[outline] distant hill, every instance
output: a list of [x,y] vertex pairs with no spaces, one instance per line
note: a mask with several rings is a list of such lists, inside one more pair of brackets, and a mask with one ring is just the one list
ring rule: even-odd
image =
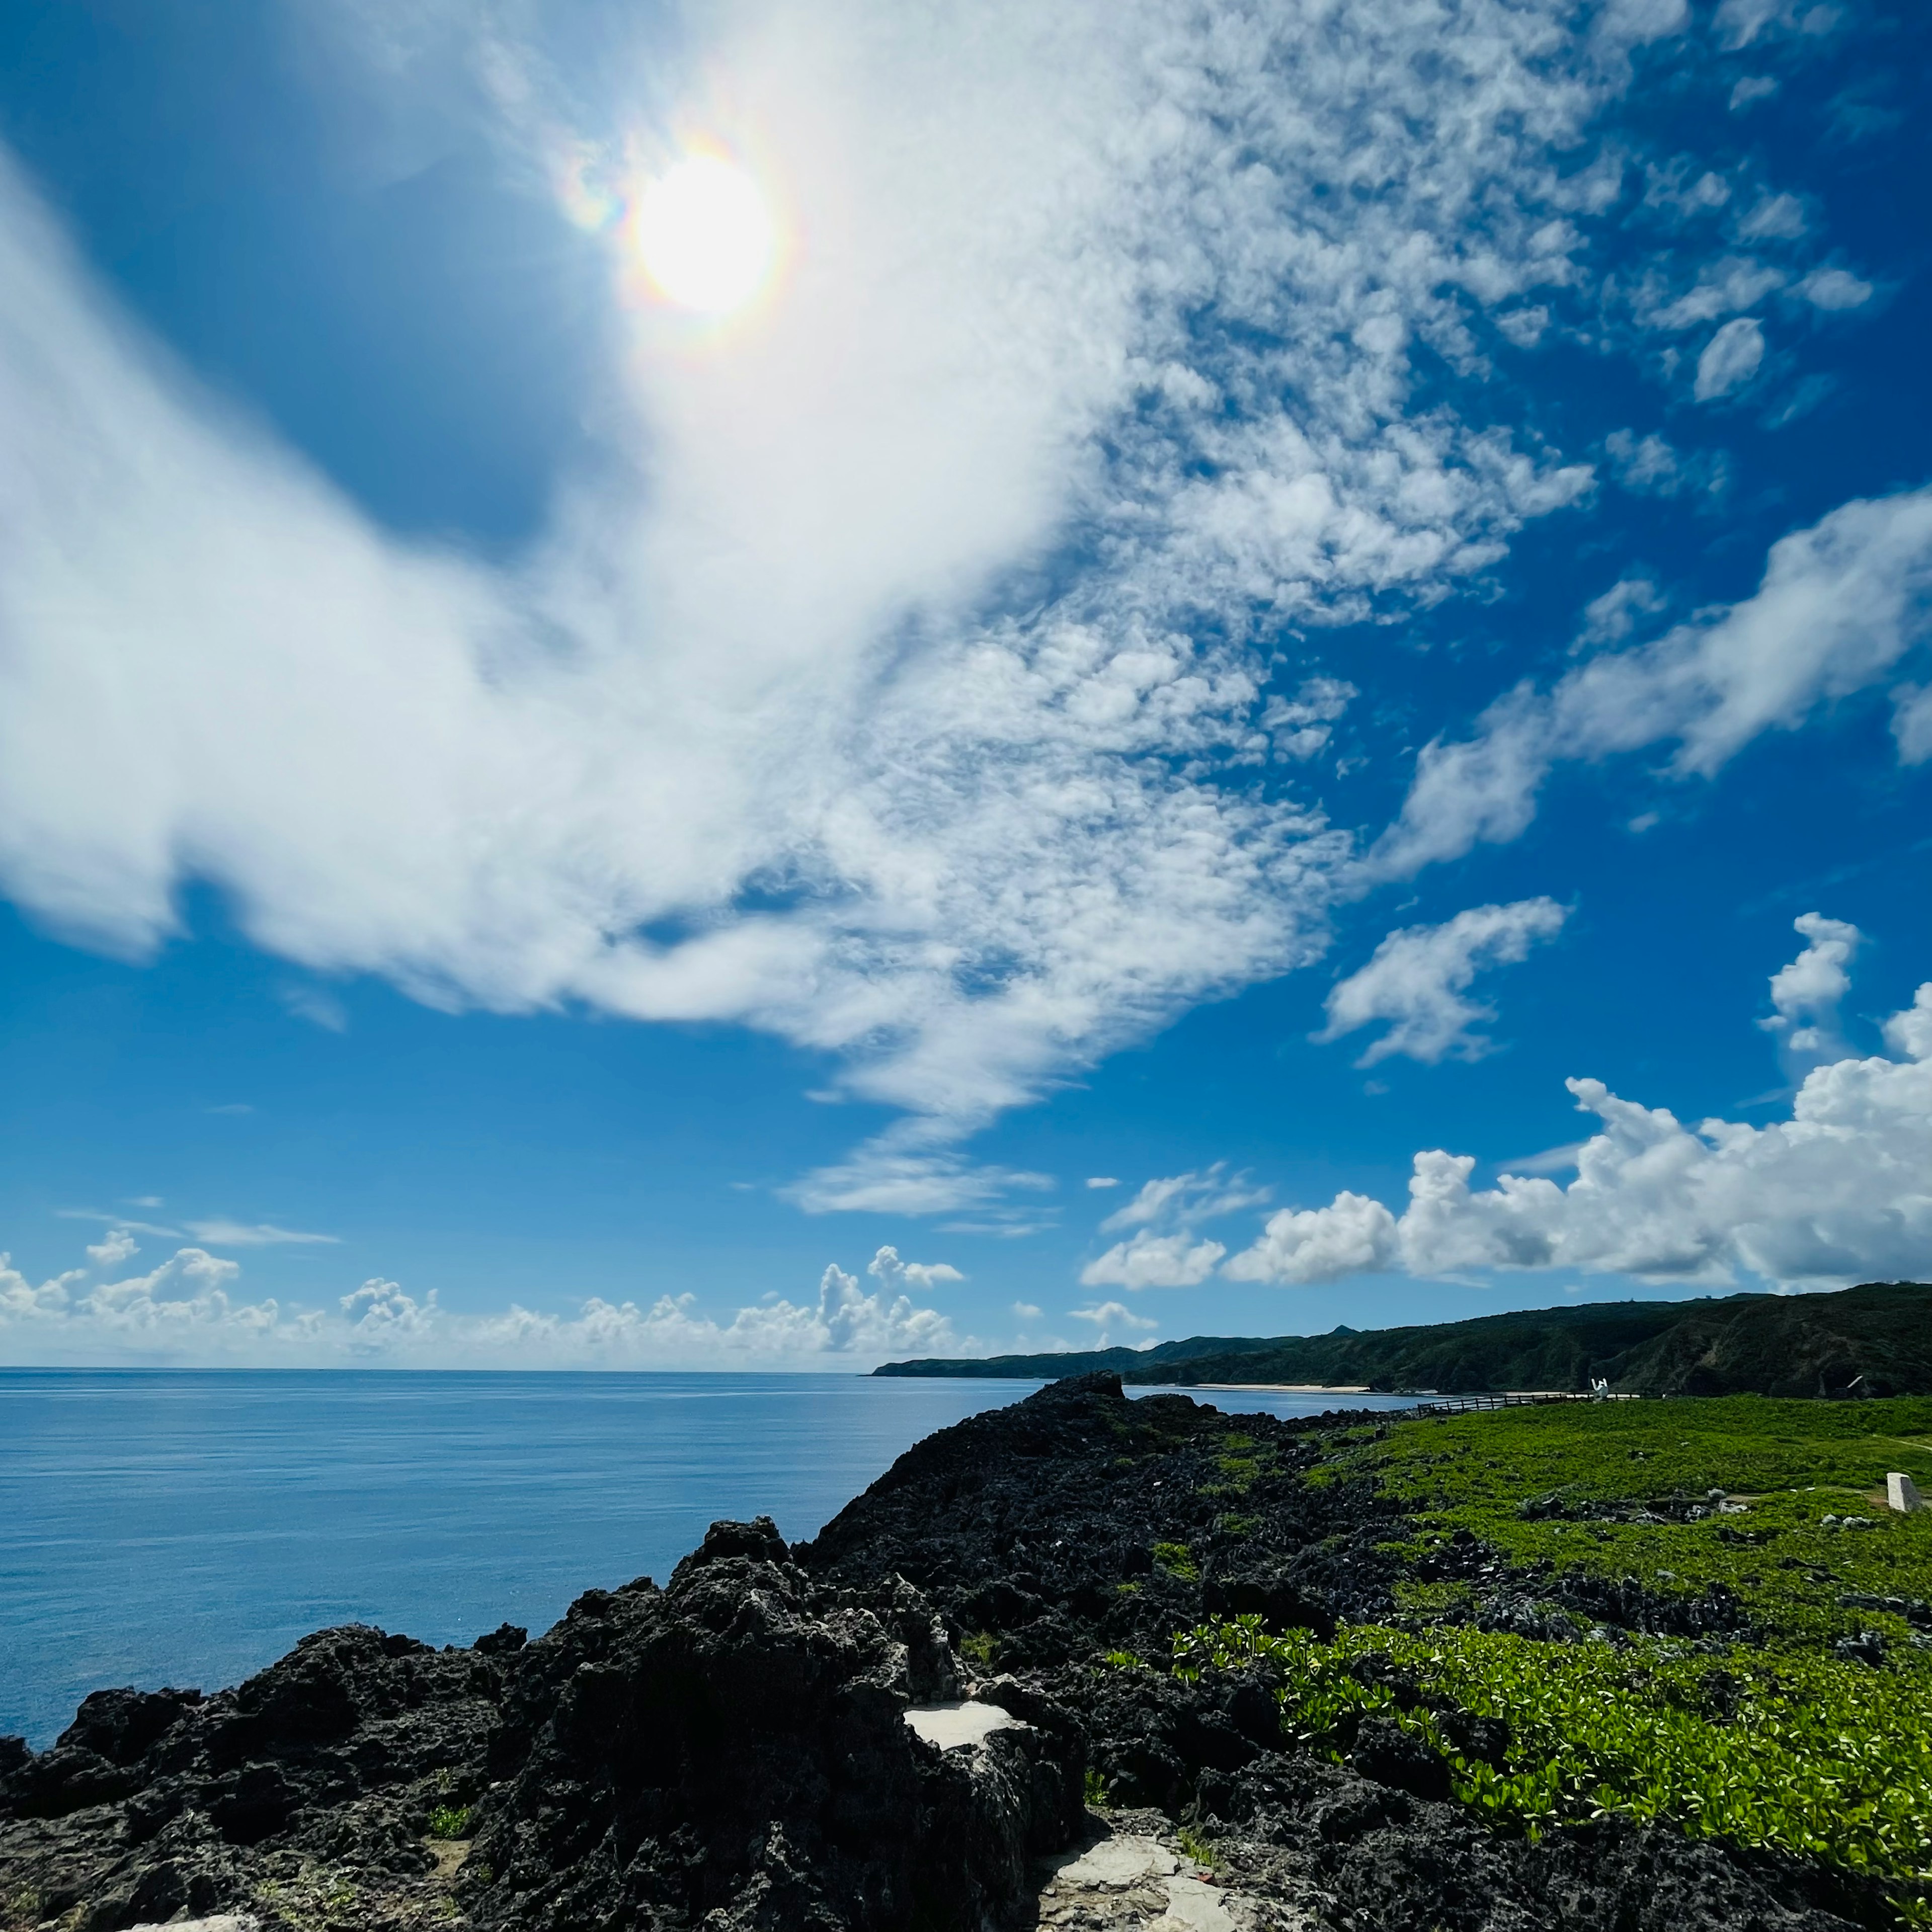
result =
[[1756,1393],[1802,1397],[1846,1390],[1876,1395],[1932,1394],[1932,1285],[1900,1282],[1793,1296],[1744,1294],[1691,1301],[1592,1304],[1482,1317],[1464,1322],[1358,1333],[1343,1328],[1324,1336],[1266,1339],[1196,1337],[1144,1351],[1123,1349],[885,1364],[875,1374],[1044,1378],[1112,1368],[1133,1384],[1292,1384],[1457,1394],[1504,1389],[1584,1390],[1598,1376],[1620,1391],[1686,1394]]
[[1117,1347],[1102,1349],[968,1358],[924,1358],[882,1365],[872,1372],[880,1376],[1051,1379],[1102,1370],[1125,1371],[1153,1364],[1176,1364],[1194,1357],[1243,1354],[1276,1348],[1280,1343],[1266,1338],[1201,1337],[1162,1343],[1147,1350]]

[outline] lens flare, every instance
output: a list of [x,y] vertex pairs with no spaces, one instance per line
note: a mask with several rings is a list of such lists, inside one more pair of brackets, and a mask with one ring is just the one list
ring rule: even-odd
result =
[[776,244],[774,224],[763,196],[749,175],[720,157],[698,154],[682,160],[650,183],[635,200],[631,215],[632,238],[646,274],[660,295],[679,306],[710,314],[723,314],[741,307],[757,292],[772,266]]

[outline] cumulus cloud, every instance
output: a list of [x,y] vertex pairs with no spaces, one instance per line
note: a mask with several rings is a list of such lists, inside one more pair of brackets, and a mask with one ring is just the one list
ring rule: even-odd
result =
[[1205,1280],[1227,1252],[1225,1244],[1210,1240],[1194,1240],[1187,1234],[1156,1235],[1144,1228],[1126,1242],[1118,1244],[1082,1269],[1078,1280],[1084,1286],[1120,1286],[1130,1289],[1194,1286]]
[[1533,944],[1555,937],[1568,919],[1570,910],[1546,896],[1468,909],[1443,924],[1400,928],[1384,938],[1367,964],[1332,988],[1326,1003],[1328,1024],[1312,1038],[1329,1042],[1364,1027],[1386,1021],[1388,1030],[1370,1044],[1355,1064],[1365,1068],[1397,1053],[1431,1065],[1448,1056],[1473,1060],[1493,1050],[1494,1042],[1474,1029],[1496,1017],[1494,1007],[1465,996],[1478,973],[1524,960]]
[[1758,1022],[1762,1028],[1778,1035],[1784,1048],[1791,1054],[1822,1058],[1834,1057],[1845,1050],[1839,1026],[1839,1007],[1851,986],[1848,969],[1864,937],[1856,926],[1810,912],[1794,920],[1794,929],[1810,942],[1797,957],[1771,976],[1769,992],[1774,1013]]
[[[560,482],[553,526],[510,564],[387,535],[290,452],[198,388],[106,300],[18,177],[0,184],[0,881],[38,916],[82,942],[140,956],[177,931],[188,880],[220,890],[253,942],[314,975],[375,974],[439,1005],[740,1022],[836,1060],[841,1088],[914,1120],[799,1186],[801,1205],[934,1212],[983,1204],[1016,1183],[950,1154],[960,1136],[1198,1002],[1312,961],[1347,845],[1312,806],[1252,776],[1322,750],[1347,687],[1318,673],[1269,708],[1268,640],[1427,606],[1483,580],[1525,524],[1583,500],[1592,475],[1504,416],[1502,391],[1475,382],[1451,406],[1416,361],[1479,374],[1487,317],[1508,335],[1588,294],[1593,236],[1615,215],[1624,155],[1603,116],[1630,80],[1630,47],[1683,28],[1678,0],[1460,7],[938,6],[911,14],[849,0],[766,0],[705,14],[688,52],[653,62],[657,92],[781,180],[810,244],[758,313],[701,340],[614,295],[602,468]],[[489,20],[437,15],[520,172],[620,191],[626,156],[662,152],[670,132],[571,87],[540,9]],[[1713,322],[1785,272],[1744,262],[1643,294],[1663,328]],[[393,91],[464,92],[386,16],[369,65]]]
[[1600,1127],[1575,1150],[1576,1178],[1565,1186],[1539,1176],[1504,1174],[1493,1189],[1471,1188],[1474,1156],[1434,1150],[1415,1155],[1407,1207],[1400,1217],[1366,1196],[1345,1193],[1328,1208],[1275,1215],[1259,1240],[1224,1268],[1234,1278],[1293,1284],[1396,1267],[1424,1276],[1477,1269],[1574,1269],[1695,1283],[1726,1283],[1742,1274],[1796,1286],[1923,1274],[1932,1246],[1932,982],[1906,1010],[1887,1022],[1884,1036],[1898,1058],[1846,1057],[1813,1069],[1797,1092],[1790,1119],[1760,1128],[1714,1118],[1687,1128],[1668,1111],[1624,1100],[1592,1078],[1568,1081],[1580,1111],[1596,1116]]
[[1103,1349],[1112,1344],[1114,1331],[1147,1333],[1156,1328],[1159,1324],[1152,1319],[1139,1316],[1118,1302],[1110,1301],[1070,1311],[1070,1318],[1094,1324],[1098,1330],[1093,1346]]
[[[1648,645],[1594,656],[1545,692],[1522,684],[1492,704],[1468,740],[1435,740],[1423,748],[1400,818],[1375,844],[1362,870],[1364,880],[1406,876],[1430,863],[1460,856],[1478,842],[1504,842],[1520,835],[1534,816],[1538,791],[1552,765],[1561,759],[1598,759],[1674,741],[1671,769],[1680,776],[1711,776],[1744,745],[1768,730],[1795,730],[1821,706],[1885,683],[1932,631],[1932,489],[1850,502],[1773,544],[1759,589],[1751,597],[1676,626]],[[1903,698],[1894,723],[1903,758],[1918,752],[1916,695]]]
[[1132,1289],[1195,1286],[1207,1279],[1227,1250],[1223,1243],[1194,1238],[1195,1225],[1265,1202],[1271,1190],[1252,1186],[1245,1174],[1230,1175],[1223,1161],[1204,1171],[1149,1180],[1130,1200],[1099,1224],[1102,1234],[1136,1231],[1083,1268],[1079,1279],[1084,1286],[1118,1286]]
[[125,1227],[112,1228],[98,1244],[88,1244],[86,1251],[91,1262],[98,1268],[113,1268],[140,1252],[130,1231]]
[[1799,292],[1817,308],[1830,311],[1844,310],[1861,307],[1871,298],[1874,286],[1844,270],[1832,266],[1815,270],[1798,284]]
[[1282,1210],[1269,1218],[1260,1240],[1229,1261],[1224,1272],[1232,1279],[1304,1286],[1332,1281],[1352,1274],[1378,1271],[1391,1264],[1398,1248],[1396,1222],[1388,1208],[1372,1198],[1344,1190],[1328,1207],[1311,1210]]
[[960,1271],[948,1264],[902,1262],[895,1246],[882,1245],[868,1267],[868,1273],[880,1283],[881,1290],[896,1294],[908,1288],[914,1292],[928,1292],[938,1287],[963,1282],[967,1277]]
[[1120,1184],[1117,1177],[1096,1176],[1087,1178],[1084,1185],[1090,1190],[1110,1190]]
[[1701,403],[1718,400],[1740,387],[1756,374],[1764,356],[1765,344],[1762,327],[1754,318],[1737,316],[1717,330],[1699,356],[1694,388],[1696,400]]
[[425,1366],[495,1366],[610,1368],[800,1366],[828,1360],[861,1366],[898,1354],[983,1353],[975,1338],[958,1335],[946,1316],[916,1304],[907,1293],[964,1278],[943,1264],[902,1264],[890,1247],[874,1257],[874,1293],[834,1264],[824,1270],[815,1300],[796,1302],[772,1294],[720,1321],[703,1313],[692,1294],[663,1294],[648,1305],[589,1298],[573,1316],[530,1310],[514,1304],[496,1314],[460,1313],[442,1305],[435,1289],[418,1298],[391,1279],[372,1278],[326,1307],[286,1307],[273,1298],[250,1302],[234,1294],[242,1264],[197,1248],[184,1248],[147,1274],[89,1286],[85,1270],[68,1271],[35,1285],[0,1255],[0,1348],[11,1361],[50,1364],[151,1360],[205,1365],[375,1361]]

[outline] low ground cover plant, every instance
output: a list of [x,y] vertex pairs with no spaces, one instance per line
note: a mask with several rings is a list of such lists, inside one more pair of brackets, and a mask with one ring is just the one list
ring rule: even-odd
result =
[[1404,1424],[1336,1458],[1334,1473],[1366,1473],[1404,1510],[1411,1534],[1401,1551],[1419,1569],[1460,1529],[1496,1552],[1524,1580],[1574,1570],[1612,1580],[1630,1578],[1661,1595],[1697,1596],[1718,1586],[1736,1595],[1758,1640],[1773,1648],[1820,1648],[1868,1630],[1895,1646],[1932,1632],[1932,1511],[1905,1519],[1886,1508],[1885,1475],[1900,1469],[1932,1491],[1932,1399],[1831,1403],[1736,1397],[1522,1408]]
[[[1309,1749],[1346,1759],[1367,1719],[1394,1723],[1437,1757],[1455,1799],[1510,1828],[1540,1832],[1609,1815],[1660,1822],[1744,1847],[1772,1849],[1879,1882],[1905,1922],[1932,1926],[1932,1512],[1905,1518],[1885,1507],[1886,1473],[1901,1469],[1932,1492],[1932,1400],[1811,1402],[1741,1397],[1530,1408],[1407,1422],[1340,1438],[1312,1480],[1370,1480],[1402,1513],[1383,1551],[1397,1570],[1394,1620],[1344,1628],[1328,1642],[1305,1630],[1272,1635],[1256,1616],[1214,1619],[1174,1636],[1170,1667],[1184,1678],[1222,1670],[1259,1672],[1274,1688],[1287,1735]],[[1648,1598],[1723,1599],[1735,1628],[1692,1638],[1642,1636],[1559,1607],[1563,1579],[1581,1575]],[[1498,1605],[1539,1604],[1538,1632],[1497,1627]],[[1118,1652],[1115,1667],[1148,1667]]]
[[[1369,1624],[1346,1628],[1327,1642],[1304,1630],[1271,1636],[1255,1616],[1214,1621],[1175,1636],[1172,1668],[1184,1679],[1216,1670],[1261,1670],[1271,1680],[1288,1736],[1310,1748],[1344,1759],[1366,1717],[1388,1719],[1422,1742],[1444,1763],[1454,1797],[1481,1812],[1539,1831],[1610,1814],[1662,1822],[1745,1846],[1774,1848],[1883,1881],[1916,1918],[1932,1881],[1932,1656],[1911,1650],[1881,1666],[1731,1644],[1718,1654],[1659,1639],[1561,1644],[1465,1627],[1418,1633]],[[1497,1720],[1508,1742],[1480,1756],[1468,1748],[1458,1715]]]

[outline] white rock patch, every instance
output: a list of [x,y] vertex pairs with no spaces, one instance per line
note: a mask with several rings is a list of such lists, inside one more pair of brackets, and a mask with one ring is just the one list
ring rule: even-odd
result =
[[973,1746],[995,1731],[1007,1728],[1029,1728],[1022,1721],[997,1706],[970,1700],[908,1708],[904,1714],[905,1723],[920,1737],[943,1750]]

